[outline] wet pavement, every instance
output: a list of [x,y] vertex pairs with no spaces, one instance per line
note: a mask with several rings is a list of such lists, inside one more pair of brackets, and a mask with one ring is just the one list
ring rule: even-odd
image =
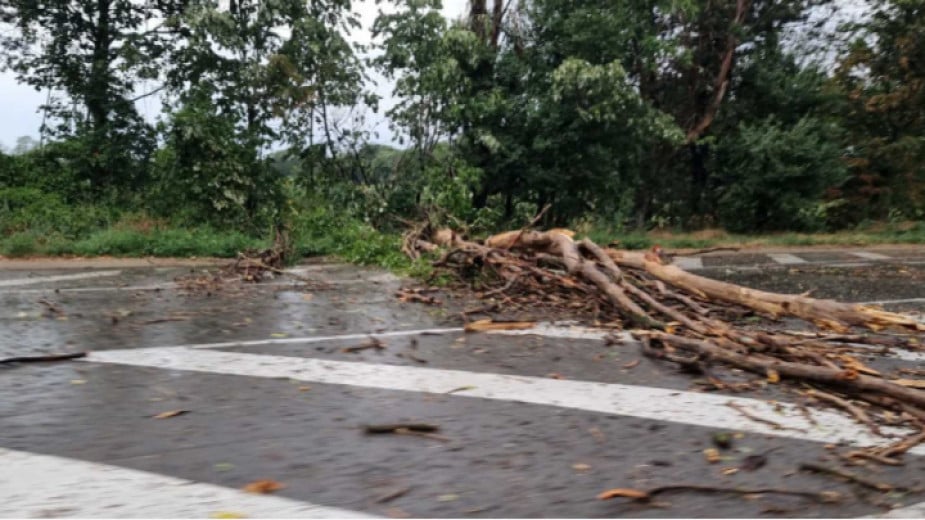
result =
[[[808,433],[774,431],[729,412],[722,404],[730,398],[775,412],[769,401],[792,402],[793,396],[775,387],[727,396],[706,392],[694,376],[642,357],[634,343],[607,345],[596,332],[560,323],[519,334],[463,334],[454,308],[401,303],[393,296],[403,281],[377,270],[325,263],[301,266],[298,273],[320,282],[306,286],[284,276],[263,285],[198,288],[175,281],[206,273],[208,267],[115,265],[32,269],[21,263],[11,268],[0,263],[0,357],[91,351],[86,361],[0,366],[0,495],[0,517],[100,516],[99,510],[139,517],[173,516],[173,510],[125,493],[127,488],[89,475],[98,468],[141,484],[159,477],[172,479],[167,502],[189,504],[184,516],[334,516],[346,512],[397,517],[847,517],[882,514],[888,506],[909,506],[925,501],[924,493],[867,494],[829,477],[796,470],[801,461],[838,465],[832,443],[860,441],[864,433],[825,434],[825,424]],[[762,253],[707,255],[697,273],[759,288],[855,301],[882,301],[887,308],[917,312],[925,311],[925,248],[879,248],[860,251],[780,251],[805,261],[781,263]],[[776,493],[754,496],[677,492],[660,496],[656,505],[594,499],[607,488],[644,488],[681,483],[717,486],[841,492],[845,499],[834,505]],[[906,466],[864,468],[865,475],[915,488],[925,486],[925,449],[909,454]],[[424,422],[440,425],[439,437],[364,434],[364,424]],[[286,486],[273,494],[280,502],[252,503],[244,493],[220,494],[261,479],[271,479]],[[62,497],[58,481],[82,470],[98,486],[87,489],[83,498]],[[703,454],[718,431],[738,434],[718,464],[708,464]],[[5,493],[26,469],[15,464],[48,469],[28,490]],[[870,363],[881,370],[924,366],[925,356],[899,360],[871,356]],[[767,453],[767,465],[751,471],[739,467],[747,456]],[[369,342],[367,335],[380,337],[380,346],[352,351]],[[152,416],[175,409],[186,412],[163,420]],[[821,412],[816,416],[835,425],[844,419]],[[780,410],[776,422],[798,421]],[[191,481],[219,486],[201,491]],[[92,463],[75,469],[67,463],[76,460]]]

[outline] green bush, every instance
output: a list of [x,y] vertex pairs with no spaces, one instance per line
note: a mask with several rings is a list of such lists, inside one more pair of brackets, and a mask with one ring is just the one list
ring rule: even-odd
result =
[[109,208],[85,204],[77,205],[67,204],[63,198],[57,194],[44,192],[34,188],[20,187],[16,188],[0,188],[0,235],[7,235],[28,231],[38,233],[59,233],[64,236],[73,238],[108,225],[115,220],[117,212]]

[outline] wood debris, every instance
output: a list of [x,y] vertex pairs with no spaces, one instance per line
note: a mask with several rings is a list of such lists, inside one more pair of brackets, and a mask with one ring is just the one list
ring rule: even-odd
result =
[[[434,275],[453,280],[457,287],[486,300],[486,307],[509,312],[544,307],[558,314],[583,317],[629,331],[642,345],[642,354],[706,376],[716,390],[756,389],[771,383],[791,393],[813,390],[799,399],[843,410],[877,433],[883,425],[917,431],[925,431],[925,392],[919,379],[889,377],[859,361],[863,355],[887,355],[898,350],[921,351],[925,324],[916,317],[863,305],[813,298],[806,294],[781,294],[753,289],[692,274],[670,263],[670,256],[657,247],[647,251],[625,251],[601,246],[588,239],[577,239],[570,230],[537,231],[526,228],[498,234],[480,241],[468,239],[450,229],[436,229],[429,225],[417,226],[403,237],[403,250],[413,257],[434,256]],[[472,321],[466,325],[466,331],[503,330],[533,327],[532,322],[506,322],[496,319]],[[713,369],[737,369],[761,378],[746,382],[723,380]],[[886,460],[894,460],[924,438],[912,434],[896,453],[867,452]],[[782,429],[789,427],[740,409],[743,416]]]

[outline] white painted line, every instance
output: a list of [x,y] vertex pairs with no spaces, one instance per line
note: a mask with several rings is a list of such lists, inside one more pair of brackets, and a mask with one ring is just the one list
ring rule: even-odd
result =
[[343,509],[324,507],[305,502],[274,496],[252,494],[229,488],[114,466],[0,448],[0,489],[4,498],[0,503],[0,518],[70,517],[85,518],[207,518],[224,513],[244,518],[369,518],[373,516]]
[[[456,327],[457,328],[425,329],[420,329],[401,331],[394,331],[378,333],[374,332],[326,336],[313,336],[286,338],[277,338],[271,339],[198,344],[180,345],[181,348],[200,349],[210,349],[270,345],[297,344],[304,344],[333,341],[365,339],[371,337],[380,338],[409,336],[414,335],[436,335],[463,332],[464,328]],[[172,347],[160,347],[164,348],[174,348]]]
[[108,271],[99,271],[82,273],[67,275],[61,275],[40,277],[28,278],[19,278],[0,280],[0,287],[6,287],[26,285],[31,285],[45,283],[63,281],[77,280],[120,275],[123,271],[119,270],[110,270]]
[[852,255],[869,260],[888,260],[892,258],[889,256],[877,253],[862,251],[853,251],[848,253]]
[[785,265],[802,264],[807,263],[807,261],[795,255],[786,253],[770,253],[766,255],[771,258],[774,262]]
[[[817,426],[810,424],[797,407],[784,403],[773,403],[761,400],[632,385],[563,380],[462,371],[256,354],[246,354],[173,347],[92,352],[81,361],[253,377],[284,378],[310,382],[392,390],[444,394],[453,390],[453,395],[560,407],[729,430],[749,432],[829,443],[843,441],[858,445],[871,445],[884,442],[840,412],[814,411]],[[800,428],[805,431],[776,430],[767,425],[749,420],[727,405],[734,401],[756,415],[769,418],[785,427]],[[909,451],[919,455],[925,454],[925,445]]]
[[540,322],[533,327],[528,329],[499,331],[490,331],[489,334],[516,336],[527,335],[535,335],[553,338],[595,340],[602,340],[607,336],[615,333],[625,339],[632,340],[632,336],[628,333],[618,331],[574,325],[558,323]]
[[673,264],[680,268],[684,270],[696,270],[703,269],[703,263],[701,258],[697,257],[687,257],[679,256],[674,259]]

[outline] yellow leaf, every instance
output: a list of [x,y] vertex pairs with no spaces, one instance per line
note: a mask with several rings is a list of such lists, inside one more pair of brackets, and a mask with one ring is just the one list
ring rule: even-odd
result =
[[591,469],[591,466],[587,464],[581,463],[577,463],[572,465],[572,468],[576,471],[582,472],[587,471]]
[[185,414],[190,412],[187,410],[173,410],[169,411],[166,411],[153,416],[153,418],[158,419],[165,419],[174,417]]
[[767,369],[767,382],[771,384],[776,384],[780,382],[780,375],[776,370],[772,369]]
[[600,500],[606,500],[619,497],[630,498],[638,500],[646,500],[650,498],[647,492],[630,488],[614,488],[601,493],[596,497]]
[[287,334],[283,333],[271,333],[270,336],[274,338],[283,338],[287,337]]
[[480,332],[500,330],[520,330],[533,328],[535,326],[535,322],[495,322],[490,319],[483,319],[466,324],[465,328],[465,332]]
[[704,455],[707,461],[711,464],[718,463],[721,459],[720,455],[717,449],[713,448],[710,448],[703,450]]
[[247,518],[246,516],[240,513],[228,511],[216,511],[211,514],[209,518],[220,519],[234,519]]
[[264,479],[252,482],[243,487],[243,490],[250,493],[263,494],[271,493],[279,490],[285,488],[285,485],[273,480],[268,479]]
[[737,473],[739,470],[739,468],[733,467],[727,467],[722,470],[722,474],[727,476],[730,475]]
[[441,495],[438,497],[438,501],[441,502],[446,502],[455,501],[459,499],[459,495],[450,493],[452,494],[447,494]]
[[86,380],[80,379],[75,379],[70,381],[70,383],[73,385],[81,385],[86,383]]

